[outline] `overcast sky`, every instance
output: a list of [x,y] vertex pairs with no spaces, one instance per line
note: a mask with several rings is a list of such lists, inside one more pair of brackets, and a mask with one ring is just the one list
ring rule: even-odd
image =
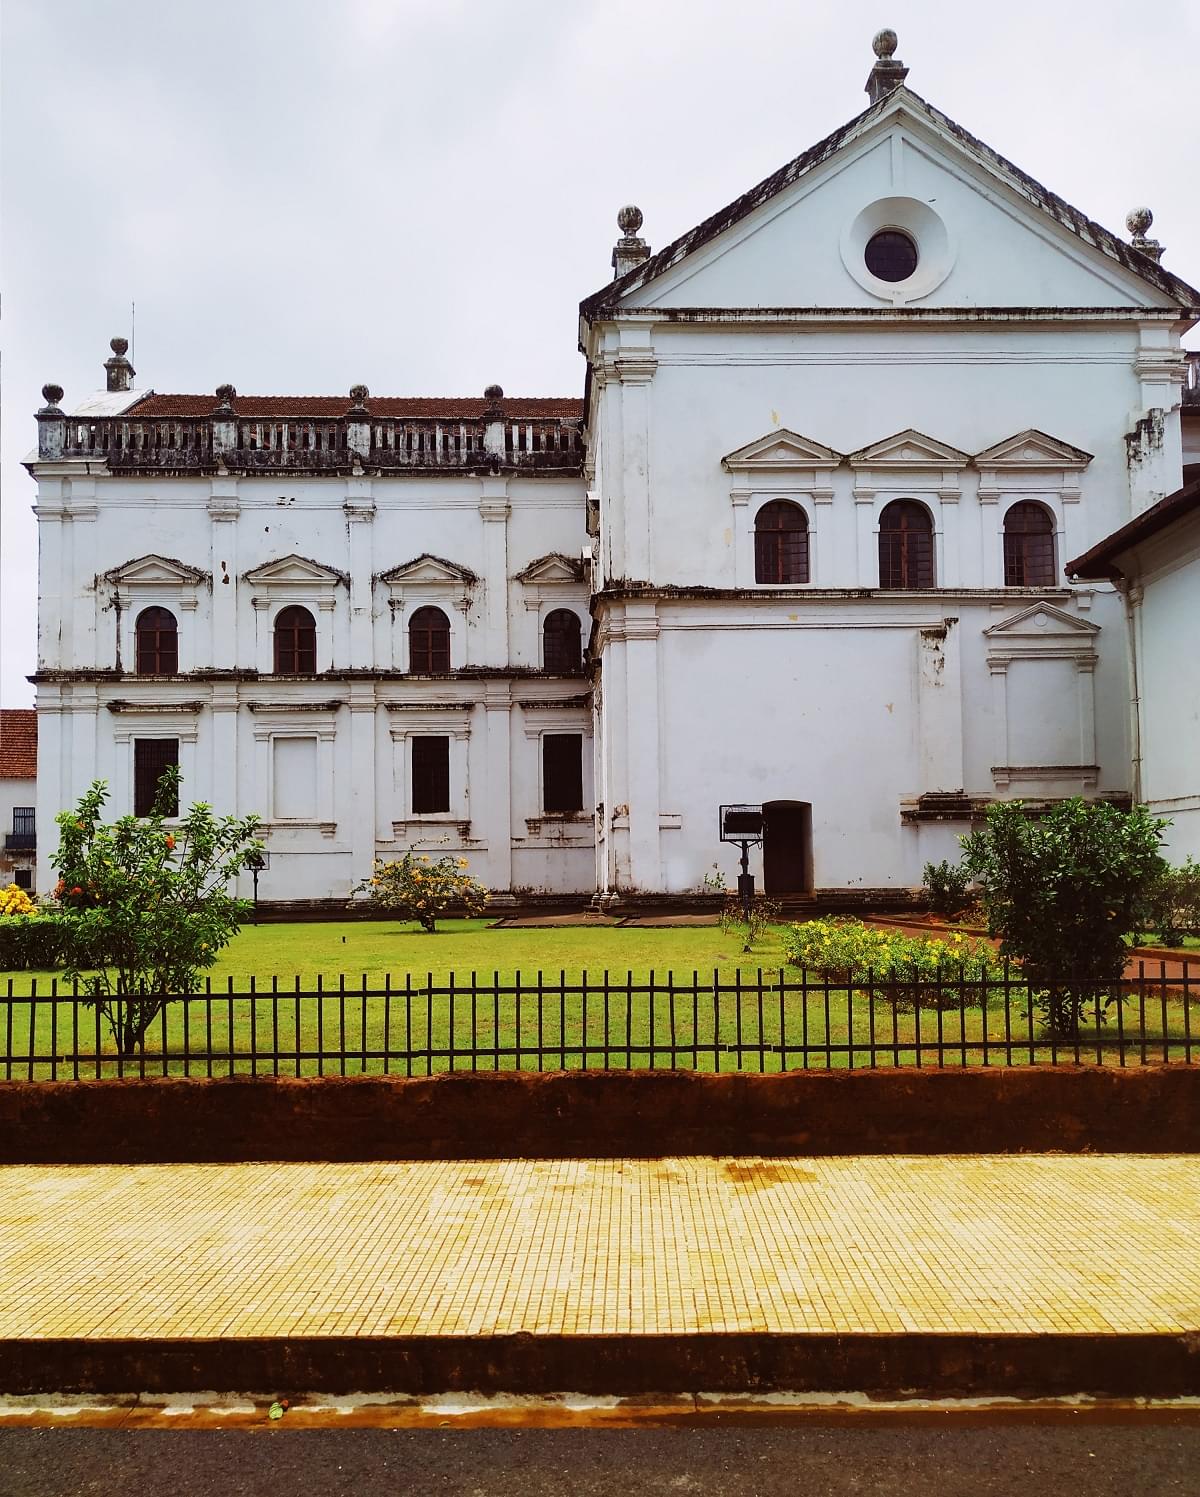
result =
[[165,392],[209,392],[229,380],[243,393],[343,393],[362,380],[377,394],[478,394],[494,380],[510,394],[580,394],[584,367],[576,348],[578,301],[608,281],[617,207],[638,202],[652,249],[667,243],[862,109],[874,31],[893,25],[912,88],[1101,223],[1123,235],[1125,211],[1141,202],[1152,206],[1168,269],[1200,281],[1200,190],[1193,62],[1200,44],[1200,2],[1186,0],[1134,7],[1125,0],[1007,0],[1003,6],[892,0],[344,0],[6,0],[3,16],[3,480],[0,537],[0,701],[10,706],[33,702],[36,533],[32,483],[19,460],[35,443],[41,384],[62,383],[68,407],[102,384],[109,337],[127,333],[135,299],[137,385]]

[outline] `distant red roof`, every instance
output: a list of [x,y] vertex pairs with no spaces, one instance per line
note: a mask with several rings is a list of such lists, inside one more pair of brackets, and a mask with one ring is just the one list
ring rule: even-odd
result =
[[37,771],[37,723],[35,709],[0,709],[0,779],[35,779]]
[[[365,404],[369,415],[377,417],[440,420],[479,420],[497,404],[506,419],[582,420],[583,400],[571,398],[505,397],[496,403],[480,397],[368,397]],[[349,396],[245,396],[235,395],[232,406],[237,416],[253,419],[337,419],[346,416],[353,403]],[[142,417],[208,417],[218,405],[216,395],[151,394],[131,408],[127,415]]]

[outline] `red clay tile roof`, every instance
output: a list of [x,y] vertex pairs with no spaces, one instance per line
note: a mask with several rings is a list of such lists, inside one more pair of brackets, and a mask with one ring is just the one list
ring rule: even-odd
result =
[[32,709],[0,709],[0,779],[36,779],[37,733],[36,711]]
[[1080,556],[1066,563],[1064,570],[1067,576],[1090,580],[1108,580],[1121,574],[1115,563],[1116,557],[1157,534],[1172,524],[1200,510],[1200,480],[1195,480],[1169,495],[1106,537]]
[[[367,397],[366,409],[371,416],[420,420],[478,420],[497,403],[480,397]],[[232,406],[239,417],[251,419],[269,418],[337,419],[346,416],[353,403],[349,396],[247,396],[235,395]],[[149,394],[126,414],[139,417],[207,417],[213,413],[218,403],[215,395]],[[512,419],[582,420],[583,401],[573,398],[504,397],[498,403],[504,417]]]

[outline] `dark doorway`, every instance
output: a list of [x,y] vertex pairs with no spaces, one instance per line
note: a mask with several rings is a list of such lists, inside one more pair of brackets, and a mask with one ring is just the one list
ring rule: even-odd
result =
[[811,807],[807,802],[776,801],[763,804],[764,821],[763,846],[764,890],[768,894],[806,893],[812,889]]

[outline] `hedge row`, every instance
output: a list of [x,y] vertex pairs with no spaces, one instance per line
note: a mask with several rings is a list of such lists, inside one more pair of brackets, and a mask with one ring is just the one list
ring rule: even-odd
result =
[[0,921],[0,971],[51,970],[63,965],[65,950],[65,932],[58,916],[51,912],[32,916],[9,916]]

